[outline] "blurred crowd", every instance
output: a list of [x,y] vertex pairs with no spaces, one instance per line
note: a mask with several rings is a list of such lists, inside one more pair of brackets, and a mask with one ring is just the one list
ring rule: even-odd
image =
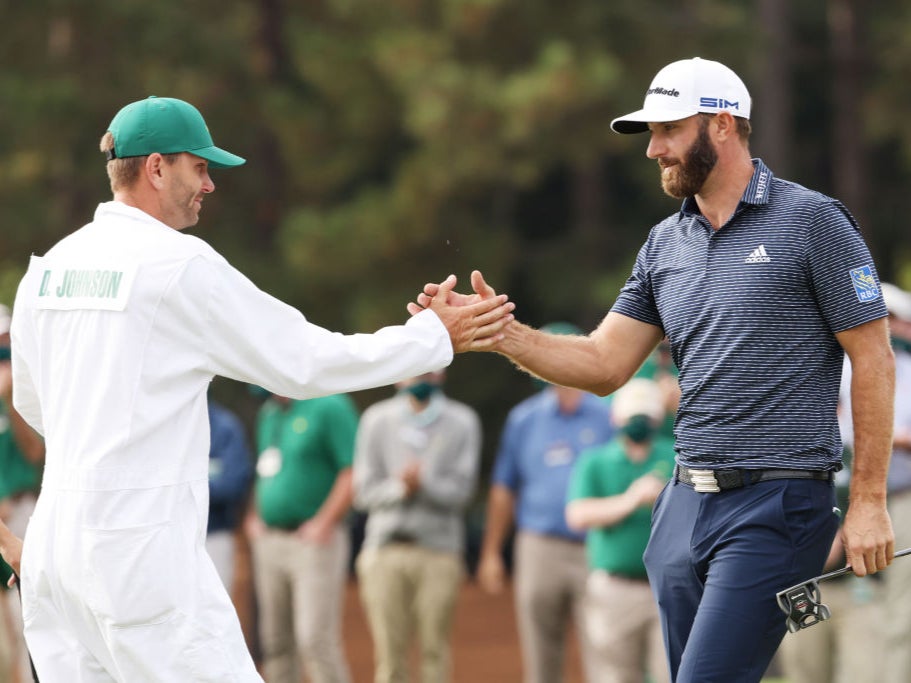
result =
[[[493,594],[513,590],[524,683],[557,683],[563,679],[570,632],[576,633],[585,680],[594,683],[664,683],[669,681],[659,616],[641,558],[650,532],[651,510],[665,483],[674,476],[674,416],[679,398],[675,367],[663,343],[630,382],[608,398],[539,382],[534,393],[511,409],[501,432],[486,494],[484,523],[476,568],[467,563],[466,511],[481,490],[482,423],[475,409],[447,395],[445,371],[425,374],[397,384],[392,395],[359,412],[349,395],[295,401],[251,386],[261,403],[252,431],[229,409],[212,400],[209,405],[211,436],[208,553],[229,594],[236,588],[239,544],[249,546],[256,610],[253,627],[260,670],[268,683],[348,683],[352,678],[343,647],[345,586],[355,581],[373,643],[374,683],[453,681],[452,630],[458,595],[466,580]],[[822,586],[833,617],[827,624],[786,636],[775,664],[791,683],[905,681],[911,666],[911,562],[899,562],[878,576],[859,579],[850,574]],[[0,516],[16,534],[23,534],[40,487],[44,444],[12,408],[9,360],[9,310],[2,307],[0,319]],[[889,479],[889,500],[898,549],[911,545],[911,294],[885,283],[897,377],[894,447]],[[32,680],[15,588],[0,593],[0,683]],[[844,492],[850,477],[852,429],[844,419],[845,465],[835,484]],[[827,569],[845,566],[844,552],[836,538]],[[582,334],[577,327],[563,322],[545,326],[551,333]],[[366,520],[362,538],[352,531],[357,519]],[[842,410],[850,416],[845,389]],[[845,387],[852,370],[845,366]]]

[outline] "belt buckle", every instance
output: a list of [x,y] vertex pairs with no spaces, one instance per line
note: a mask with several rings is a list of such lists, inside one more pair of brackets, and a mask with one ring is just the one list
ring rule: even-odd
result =
[[717,493],[721,491],[714,470],[708,469],[689,469],[689,471],[695,491],[703,493]]

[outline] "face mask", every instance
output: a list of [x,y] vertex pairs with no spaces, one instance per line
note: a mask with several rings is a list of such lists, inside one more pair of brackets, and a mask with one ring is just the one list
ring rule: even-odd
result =
[[903,352],[907,353],[911,353],[911,340],[909,340],[893,336],[891,339],[891,344],[894,350]]
[[418,401],[422,403],[427,401],[439,388],[438,385],[428,382],[418,382],[404,388],[404,391],[410,394]]
[[621,429],[621,433],[635,443],[643,443],[651,439],[656,430],[650,418],[646,415],[634,415],[629,420]]
[[272,393],[268,390],[258,385],[252,384],[247,384],[247,390],[251,396],[258,400],[265,400],[271,397]]

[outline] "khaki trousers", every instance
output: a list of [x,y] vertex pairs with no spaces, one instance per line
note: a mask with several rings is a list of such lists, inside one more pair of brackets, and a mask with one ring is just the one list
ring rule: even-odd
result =
[[645,683],[647,673],[653,683],[669,683],[670,677],[657,604],[647,580],[633,580],[610,575],[602,571],[593,571],[588,578],[586,610],[586,630],[597,661],[597,669],[591,683]]
[[[881,679],[882,683],[907,683],[911,678],[911,558],[903,557],[898,559],[882,573],[883,585],[883,633],[885,641],[885,656]],[[911,547],[911,490],[889,495],[889,509],[895,536],[895,551]]]
[[403,683],[408,680],[408,655],[413,633],[418,635],[421,683],[444,683],[451,679],[451,634],[456,601],[464,573],[463,560],[458,554],[432,550],[415,545],[394,543],[382,547],[362,550],[356,562],[361,597],[374,642],[375,658],[375,683]]
[[311,683],[350,683],[350,676],[342,645],[341,628],[344,593],[351,543],[346,529],[338,528],[328,546],[305,542],[293,532],[269,529],[252,543],[254,579],[257,598],[260,641],[263,657],[263,674],[267,683],[299,683],[301,664]]
[[525,683],[559,683],[563,678],[567,634],[570,624],[574,623],[587,681],[594,681],[596,674],[595,656],[586,633],[584,608],[588,570],[584,544],[520,531],[516,536],[514,551],[515,573],[514,591]]

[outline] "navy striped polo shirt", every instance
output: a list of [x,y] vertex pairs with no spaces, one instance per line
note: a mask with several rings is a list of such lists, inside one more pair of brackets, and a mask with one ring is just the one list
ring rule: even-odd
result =
[[840,469],[842,449],[836,418],[836,407],[844,353],[833,334],[887,315],[873,261],[854,218],[839,201],[774,176],[761,160],[754,159],[754,174],[731,220],[715,232],[692,198],[685,200],[681,210],[653,227],[612,310],[663,329],[669,340],[682,391],[675,429],[678,463],[693,467]]

